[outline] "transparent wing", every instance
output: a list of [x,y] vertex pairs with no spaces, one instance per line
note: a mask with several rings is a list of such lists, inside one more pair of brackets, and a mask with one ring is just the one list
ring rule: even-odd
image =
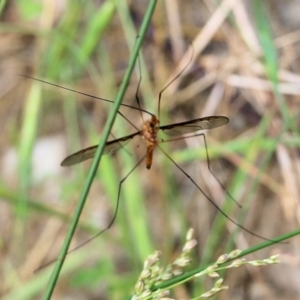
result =
[[192,120],[184,122],[178,123],[162,126],[160,128],[164,133],[170,136],[176,136],[194,132],[201,130],[210,129],[222,126],[228,123],[229,121],[230,120],[226,117],[222,116],[208,116],[210,117],[206,117]]
[[[98,145],[96,145],[81,150],[67,157],[61,162],[61,166],[70,166],[84,161],[88,159],[93,158],[97,149]],[[112,154],[114,153],[123,147],[134,137],[139,134],[140,134],[140,132],[136,132],[136,133],[111,141],[108,141],[104,149],[104,154]]]

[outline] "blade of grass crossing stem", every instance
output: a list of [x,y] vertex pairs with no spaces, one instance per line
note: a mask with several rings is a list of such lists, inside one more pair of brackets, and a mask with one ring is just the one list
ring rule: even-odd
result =
[[142,45],[142,42],[149,24],[156,5],[156,1],[152,0],[149,4],[141,26],[140,32],[134,49],[129,61],[129,65],[121,85],[114,104],[111,110],[106,124],[98,147],[94,158],[86,181],[79,199],[74,216],[61,250],[53,271],[43,299],[46,300],[50,299],[53,293],[60,271],[62,267],[70,244],[73,236],[87,197],[94,177],[96,173],[105,145],[115,119],[118,110],[125,93],[127,87],[140,49]]

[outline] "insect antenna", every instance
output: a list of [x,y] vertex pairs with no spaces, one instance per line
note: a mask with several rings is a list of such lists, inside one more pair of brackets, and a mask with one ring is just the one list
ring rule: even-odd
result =
[[[62,89],[86,96],[99,100],[106,101],[104,102],[114,103],[114,101],[108,99],[95,96],[85,93],[74,90],[66,87],[60,86],[60,85],[45,81],[41,79],[35,78],[27,75],[19,74],[19,76],[30,79],[40,82],[57,87],[61,89]],[[142,112],[149,114],[151,117],[153,114],[141,108],[139,104],[139,107],[136,107],[126,104],[123,103],[120,105],[134,110],[138,110],[142,116]],[[139,130],[126,116],[119,111],[117,113],[122,117],[137,130]],[[139,88],[140,83],[140,81],[138,86]]]
[[180,77],[189,65],[191,63],[193,56],[194,52],[194,48],[192,47],[191,46],[192,51],[190,59],[186,65],[172,80],[159,92],[158,101],[158,111],[157,116],[158,114],[158,120],[160,120],[160,108],[161,98],[163,93],[176,79]]
[[[96,96],[81,92],[56,84],[40,79],[27,75],[19,74],[19,76],[30,79],[40,82],[63,89],[69,91],[95,99],[96,99],[111,103],[114,103],[114,101]],[[141,111],[150,115],[151,117],[153,114],[144,109],[126,104],[122,103],[121,106],[122,106],[135,110]],[[117,112],[124,117],[119,111]]]

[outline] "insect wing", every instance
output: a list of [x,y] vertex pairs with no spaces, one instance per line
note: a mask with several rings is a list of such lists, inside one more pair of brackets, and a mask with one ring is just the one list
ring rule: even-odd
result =
[[[98,145],[96,145],[81,150],[67,157],[62,161],[61,166],[70,166],[84,161],[88,159],[93,158],[96,152]],[[112,154],[116,152],[120,149],[124,147],[133,137],[139,134],[139,132],[117,139],[112,141],[108,141],[104,149],[104,154]]]
[[93,158],[97,148],[97,146],[98,145],[83,149],[67,157],[61,162],[61,166],[70,166],[79,163],[88,159]]
[[198,131],[201,130],[210,129],[222,126],[228,123],[229,121],[230,120],[226,117],[222,116],[209,116],[211,117],[206,117],[192,120],[184,122],[178,123],[162,126],[160,128],[164,133],[170,136],[177,136]]

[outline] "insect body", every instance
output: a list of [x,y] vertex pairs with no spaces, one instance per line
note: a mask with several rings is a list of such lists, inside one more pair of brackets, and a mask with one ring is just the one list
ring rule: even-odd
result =
[[[176,166],[197,188],[214,207],[222,214],[233,223],[245,231],[259,238],[270,241],[270,240],[259,235],[249,230],[235,221],[222,210],[202,189],[194,180],[191,176],[182,169],[159,145],[159,143],[177,140],[180,135],[196,132],[202,130],[215,128],[228,124],[229,120],[226,116],[210,116],[167,125],[159,126],[159,120],[156,116],[151,114],[151,119],[144,122],[141,130],[127,136],[107,142],[105,148],[105,153],[114,153],[122,147],[136,136],[140,135],[146,143],[147,150],[144,156],[146,163],[146,168],[149,169],[151,168],[154,149],[158,147]],[[60,165],[64,166],[70,166],[94,157],[98,146],[96,145],[81,150],[65,158]],[[118,191],[117,205],[112,219],[108,226],[96,235],[84,243],[85,244],[91,240],[98,236],[111,227],[115,220],[118,210],[120,193],[122,185],[127,178],[132,172],[142,161],[141,159],[121,181],[120,180]],[[210,172],[220,184],[229,197],[237,203],[241,207],[227,191],[221,183],[211,171],[209,159],[207,151],[206,139],[204,133],[197,133],[192,136],[202,136],[204,140],[205,144],[208,167]],[[167,135],[177,137],[166,141],[162,140],[157,137],[159,130],[160,130]]]
[[[228,123],[229,119],[223,116],[213,116],[196,119],[184,122],[161,126],[159,126],[159,121],[155,115],[152,115],[151,119],[143,123],[142,130],[136,132],[127,136],[107,142],[105,148],[105,153],[114,153],[130,140],[139,135],[142,137],[146,144],[147,149],[145,154],[146,168],[149,169],[151,168],[154,149],[161,142],[157,135],[160,129],[167,135],[172,136],[179,136],[188,133],[195,132],[201,130],[210,129],[222,126]],[[81,150],[69,156],[62,161],[61,166],[70,166],[94,157],[96,150],[98,146],[96,145]]]
[[[144,156],[119,183],[117,200],[115,210],[112,218],[110,222],[104,229],[81,245],[68,252],[69,253],[75,250],[94,239],[112,226],[116,218],[118,210],[122,184],[139,164],[145,159],[146,168],[150,169],[152,165],[153,154],[156,147],[160,149],[176,166],[220,213],[234,224],[252,235],[268,241],[271,240],[249,230],[234,220],[218,206],[214,200],[210,198],[192,177],[187,173],[161,148],[159,144],[165,142],[179,140],[182,135],[190,133],[195,133],[193,136],[201,136],[204,141],[206,150],[207,166],[209,171],[214,177],[229,197],[241,207],[231,195],[226,190],[222,184],[211,171],[209,157],[207,151],[207,145],[204,133],[196,133],[195,132],[203,130],[216,128],[228,124],[229,120],[226,116],[210,116],[172,124],[160,126],[160,107],[161,97],[163,93],[184,71],[188,64],[179,74],[160,91],[158,99],[158,117],[141,108],[139,102],[138,93],[141,77],[139,81],[136,93],[136,99],[138,103],[138,107],[125,104],[120,104],[126,107],[137,110],[142,114],[142,112],[149,114],[151,119],[143,122],[142,130],[138,130],[132,122],[118,110],[118,114],[120,115],[136,128],[137,131],[129,135],[107,142],[105,146],[104,153],[113,153],[117,151],[138,135],[142,137],[146,145],[146,152]],[[70,166],[84,161],[88,159],[93,158],[99,145],[95,145],[81,150],[67,157],[62,161],[61,166]],[[80,92],[25,75],[21,76],[33,79],[45,83],[80,94],[108,102],[113,103],[113,101]],[[158,136],[160,130],[165,134],[175,138],[167,140],[160,139]]]

